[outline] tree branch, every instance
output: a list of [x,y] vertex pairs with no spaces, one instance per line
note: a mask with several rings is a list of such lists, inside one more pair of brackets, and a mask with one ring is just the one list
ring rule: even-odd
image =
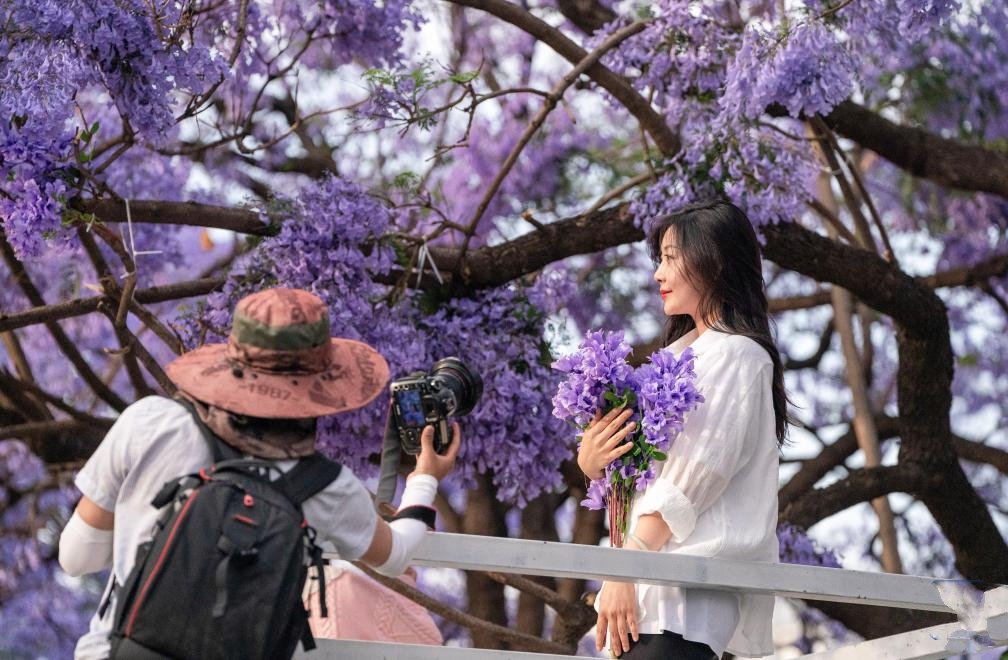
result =
[[[586,74],[621,103],[640,123],[664,154],[670,155],[679,151],[681,145],[678,136],[670,129],[663,116],[654,110],[648,101],[643,97],[622,77],[615,74],[597,62],[586,70]],[[587,53],[560,31],[530,13],[517,4],[502,0],[448,0],[455,4],[480,10],[492,15],[524,31],[551,48],[573,65],[585,59]]]
[[[108,387],[93,371],[74,344],[59,325],[51,320],[44,323],[60,349],[92,390],[112,407],[120,411],[126,407],[126,402]],[[19,284],[29,302],[37,307],[45,306],[45,302],[40,293],[31,280],[7,239],[4,231],[0,227],[0,252],[13,277]]]
[[539,112],[526,127],[522,135],[511,150],[485,192],[473,216],[467,225],[463,241],[458,253],[459,263],[464,257],[471,237],[489,204],[520,155],[561,99],[568,88],[575,83],[582,73],[594,66],[605,53],[623,42],[629,37],[645,29],[645,23],[636,22],[626,26],[609,37],[593,51],[577,62],[573,69],[563,76],[560,82],[551,90]]
[[[50,305],[40,305],[26,311],[13,314],[0,314],[0,332],[40,323],[44,323],[82,315],[97,311],[101,305],[110,303],[112,299],[103,295],[86,298],[80,298]],[[133,297],[136,302],[142,304],[151,304],[205,295],[223,286],[226,280],[221,277],[207,277],[201,279],[169,285],[155,286],[135,291]]]
[[[780,489],[778,494],[779,508],[782,511],[800,496],[811,490],[818,481],[834,468],[840,465],[850,456],[858,450],[858,443],[852,427],[847,432],[815,456],[802,462],[798,472]],[[887,439],[898,435],[898,419],[886,416],[881,416],[876,419],[876,426],[880,439]]]
[[806,358],[796,359],[782,355],[783,366],[784,370],[798,370],[817,367],[825,354],[829,350],[834,332],[834,322],[828,322],[821,334],[819,344],[816,350],[813,354]]
[[824,118],[826,123],[838,133],[877,153],[891,163],[915,176],[929,180],[937,184],[958,189],[992,193],[1008,199],[1008,154],[1002,151],[967,145],[928,132],[919,128],[901,126],[851,101],[843,101]]
[[402,595],[447,619],[472,630],[479,630],[499,640],[510,643],[516,643],[542,653],[565,654],[569,653],[569,649],[561,644],[517,632],[505,626],[489,622],[446,605],[398,579],[384,576],[362,562],[354,562],[355,566],[361,569],[364,573],[384,586]]
[[987,464],[992,466],[1004,475],[1008,476],[1008,451],[1003,450],[983,443],[967,439],[956,435],[953,439],[953,447],[960,458],[970,462]]
[[894,492],[903,492],[913,495],[930,483],[939,479],[935,476],[926,474],[912,465],[881,466],[851,471],[847,477],[828,486],[810,491],[789,503],[780,514],[780,519],[807,529],[816,523],[851,507]]
[[[894,319],[899,358],[897,385],[901,440],[898,471],[892,475],[892,489],[903,489],[917,496],[927,507],[956,552],[958,571],[968,578],[1008,583],[1008,546],[991,517],[990,511],[967,479],[953,450],[949,417],[953,363],[947,311],[941,299],[922,281],[910,276],[872,252],[838,244],[791,222],[762,227],[766,242],[765,256],[783,267],[848,289],[866,304]],[[921,480],[914,486],[913,475]]]
[[[270,236],[277,234],[278,228],[262,221],[263,214],[246,209],[191,202],[172,202],[164,201],[130,200],[130,213],[133,222],[146,222],[160,224],[171,224],[231,230],[238,233],[260,236]],[[127,219],[125,201],[110,199],[83,199],[71,205],[80,212],[92,214],[105,223],[126,223]]]

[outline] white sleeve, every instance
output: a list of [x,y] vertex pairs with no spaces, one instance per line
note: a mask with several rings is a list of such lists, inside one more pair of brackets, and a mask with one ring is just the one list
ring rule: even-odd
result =
[[139,457],[154,441],[155,434],[163,425],[164,412],[177,404],[162,397],[152,396],[137,401],[123,410],[102,441],[75,478],[75,484],[82,493],[103,509],[114,511],[119,494],[123,484]]
[[98,571],[111,566],[113,550],[113,529],[102,530],[88,524],[75,511],[61,534],[59,542],[59,563],[65,572],[74,577]]
[[772,388],[772,365],[769,361],[755,365],[727,354],[718,357],[708,368],[712,376],[703,388],[698,382],[698,387],[705,400],[697,409],[687,413],[683,430],[673,438],[661,473],[642,495],[637,505],[641,514],[659,512],[676,541],[681,543],[692,533],[699,515],[711,506],[724,492],[731,478],[745,465],[755,448],[753,431],[765,427],[763,416],[773,415]]
[[[392,533],[392,539],[389,557],[382,565],[375,567],[376,572],[392,577],[400,576],[408,567],[414,553],[425,536],[428,527],[420,520],[409,518],[401,518],[388,523]],[[417,474],[408,478],[400,501],[400,510],[408,506],[431,506],[437,491],[438,480],[431,475]]]

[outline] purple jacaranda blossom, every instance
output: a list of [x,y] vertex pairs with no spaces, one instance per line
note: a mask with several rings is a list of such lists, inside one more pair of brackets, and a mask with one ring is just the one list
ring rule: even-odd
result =
[[590,510],[600,510],[605,508],[608,491],[606,483],[603,479],[591,480],[587,489],[586,496],[579,504]]
[[703,398],[694,386],[695,374],[693,367],[694,354],[690,348],[686,348],[677,359],[672,349],[666,348],[653,353],[649,362],[642,365],[636,370],[638,405],[641,411],[641,429],[648,442],[661,452],[667,451],[672,435],[682,429],[685,413],[703,402]]
[[831,550],[822,548],[810,538],[805,530],[797,526],[785,522],[778,526],[777,533],[779,544],[779,558],[781,562],[787,563],[840,568],[840,563],[835,553]]
[[561,419],[568,419],[583,428],[603,406],[605,393],[610,391],[619,394],[628,388],[632,389],[633,369],[626,360],[632,349],[625,340],[622,332],[588,332],[576,352],[560,358],[553,363],[554,369],[568,374],[558,388],[553,400],[553,415]]
[[626,406],[633,411],[632,419],[639,425],[627,438],[636,445],[635,449],[608,465],[602,478],[591,482],[587,496],[581,504],[589,508],[601,508],[600,501],[604,501],[610,510],[610,533],[614,545],[620,547],[633,494],[648,487],[655,479],[657,462],[664,460],[674,434],[681,430],[686,414],[704,401],[695,387],[694,355],[688,348],[678,356],[668,348],[656,352],[646,363],[635,369],[625,360],[631,351],[622,332],[597,331],[588,333],[575,352],[556,361],[554,368],[567,374],[553,399],[555,416],[584,430],[598,411],[606,412],[616,406]]
[[[562,486],[560,466],[570,456],[573,442],[561,421],[551,415],[551,399],[561,375],[550,368],[550,351],[543,338],[546,316],[564,304],[564,274],[545,274],[532,285],[511,284],[433,303],[428,292],[411,288],[395,296],[379,279],[390,271],[397,257],[389,236],[397,219],[380,200],[343,178],[328,176],[281,205],[281,233],[262,242],[219,293],[209,296],[206,305],[175,325],[189,342],[225,340],[237,299],[262,286],[285,286],[307,289],[318,295],[329,306],[332,335],[365,341],[387,358],[393,379],[417,371],[428,371],[437,360],[455,355],[482,377],[484,395],[462,422],[465,439],[455,471],[448,477],[449,487],[474,488],[478,474],[490,474],[497,500],[522,507],[528,500]],[[320,419],[317,447],[365,478],[377,473],[374,454],[380,449],[388,408],[387,394],[361,409]]]

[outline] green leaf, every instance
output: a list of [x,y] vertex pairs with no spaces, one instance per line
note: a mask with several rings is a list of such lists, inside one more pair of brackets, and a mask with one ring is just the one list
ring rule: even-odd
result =
[[471,71],[453,74],[448,78],[453,82],[460,84],[467,84],[476,78],[478,74],[478,70]]
[[414,189],[419,184],[420,178],[417,174],[411,171],[406,171],[396,175],[393,181],[393,186],[400,189],[405,190]]
[[966,367],[976,367],[979,362],[979,356],[973,352],[969,354],[962,355],[957,358],[958,365]]

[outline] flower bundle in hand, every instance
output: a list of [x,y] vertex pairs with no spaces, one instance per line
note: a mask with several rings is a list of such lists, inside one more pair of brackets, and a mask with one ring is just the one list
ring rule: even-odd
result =
[[553,367],[567,374],[553,399],[554,415],[584,431],[599,409],[603,414],[616,407],[625,407],[632,410],[637,425],[628,438],[634,445],[632,449],[606,467],[603,477],[592,481],[582,505],[590,509],[609,508],[610,538],[613,547],[622,547],[627,528],[629,510],[634,494],[646,488],[656,477],[654,461],[665,461],[673,434],[682,430],[685,414],[704,401],[696,389],[692,349],[686,348],[678,358],[667,347],[652,354],[648,361],[635,369],[626,361],[631,349],[622,332],[597,331],[588,333],[575,352],[554,362]]

